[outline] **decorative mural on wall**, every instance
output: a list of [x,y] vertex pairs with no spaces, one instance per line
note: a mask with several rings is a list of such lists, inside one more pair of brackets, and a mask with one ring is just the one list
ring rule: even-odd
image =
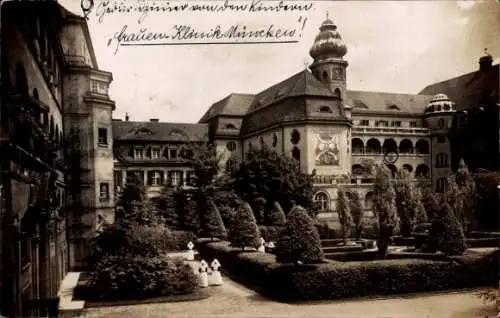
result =
[[331,165],[336,166],[340,165],[340,156],[339,139],[339,135],[337,132],[327,131],[317,132],[315,135],[316,142],[315,153],[315,159],[316,165]]

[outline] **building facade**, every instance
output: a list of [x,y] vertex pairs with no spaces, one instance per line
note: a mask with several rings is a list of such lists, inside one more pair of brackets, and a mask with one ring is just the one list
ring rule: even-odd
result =
[[[98,70],[85,20],[67,11],[54,1],[5,2],[1,8],[1,98],[0,102],[1,160],[0,253],[1,257],[0,314],[11,317],[26,317],[47,316],[47,308],[56,309],[60,283],[68,270],[78,267],[80,246],[78,229],[83,224],[94,225],[100,207],[93,203],[92,197],[97,196],[95,184],[107,180],[112,187],[112,163],[111,112],[114,106],[107,95],[93,89],[93,80],[101,83],[100,88],[108,86],[112,75]],[[101,126],[108,129],[108,152],[95,150],[98,138],[98,130]],[[81,165],[77,170],[71,163],[68,154],[90,152],[80,161]],[[88,211],[86,216],[78,214],[73,203],[77,196]],[[83,141],[79,144],[73,144],[72,133],[77,128]],[[73,184],[76,179],[87,181],[85,190],[76,189]],[[114,206],[111,199],[106,206],[110,214]],[[80,175],[72,174],[76,170],[85,171]]]
[[[479,70],[443,82],[430,85],[417,94],[402,94],[349,90],[346,84],[346,70],[349,64],[345,59],[347,49],[335,24],[328,19],[322,23],[310,51],[313,63],[306,69],[255,95],[245,94],[232,94],[211,106],[198,122],[209,124],[211,137],[224,161],[241,160],[250,149],[266,145],[299,161],[305,172],[315,174],[316,193],[314,198],[323,210],[319,217],[335,221],[336,196],[338,187],[344,187],[350,196],[356,190],[368,214],[373,204],[372,177],[366,168],[371,164],[385,164],[393,171],[405,169],[414,177],[428,179],[437,192],[443,192],[446,187],[446,178],[463,157],[473,171],[481,168],[498,171],[498,96],[499,78],[498,65],[492,65],[491,55],[481,57]],[[481,120],[489,127],[481,130]]]
[[146,188],[146,194],[150,197],[158,196],[164,186],[179,187],[190,187],[194,180],[194,172],[187,159],[192,151],[192,146],[208,142],[208,125],[203,124],[160,123],[158,119],[152,119],[148,122],[140,122],[130,121],[127,114],[125,120],[114,119],[112,124],[114,157],[114,176],[115,192],[119,193],[128,180],[138,178]]

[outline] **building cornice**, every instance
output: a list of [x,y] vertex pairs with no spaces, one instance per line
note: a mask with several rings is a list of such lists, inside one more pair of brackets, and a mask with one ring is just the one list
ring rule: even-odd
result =
[[419,113],[415,112],[406,112],[400,111],[396,112],[392,111],[385,111],[375,110],[365,109],[353,108],[351,112],[352,116],[358,115],[359,116],[367,115],[370,116],[386,117],[393,118],[413,118],[420,119],[424,116],[424,112]]

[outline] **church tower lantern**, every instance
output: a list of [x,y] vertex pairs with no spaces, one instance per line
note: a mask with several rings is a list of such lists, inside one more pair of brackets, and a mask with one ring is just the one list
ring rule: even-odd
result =
[[336,26],[333,21],[329,19],[327,14],[327,18],[320,26],[319,31],[309,52],[311,56],[314,60],[310,67],[313,74],[318,80],[329,86],[332,92],[337,96],[339,100],[344,100],[346,95],[346,69],[349,63],[342,58],[347,54],[347,48]]

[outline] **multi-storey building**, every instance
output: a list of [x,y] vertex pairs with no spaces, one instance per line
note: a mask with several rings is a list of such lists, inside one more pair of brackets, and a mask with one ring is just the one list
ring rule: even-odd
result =
[[[307,173],[315,173],[316,193],[314,199],[320,203],[323,218],[336,218],[335,207],[337,187],[344,187],[350,193],[357,190],[365,209],[370,210],[373,203],[372,179],[366,167],[372,164],[386,164],[391,170],[406,169],[416,178],[428,178],[437,192],[445,191],[446,178],[461,158],[465,159],[473,170],[480,168],[498,171],[498,100],[499,74],[498,65],[492,66],[492,58],[488,55],[480,59],[480,70],[440,83],[430,85],[419,94],[401,94],[348,90],[346,83],[346,70],[349,64],[344,58],[347,51],[336,25],[329,19],[322,23],[309,53],[314,60],[310,67],[255,95],[243,94],[232,94],[211,106],[198,122],[210,125],[210,135],[225,163],[231,158],[239,160],[251,149],[264,144],[296,159]],[[489,127],[481,130],[481,122]]]
[[194,180],[194,171],[186,159],[192,151],[192,146],[208,142],[208,125],[203,124],[160,123],[158,119],[152,119],[148,122],[139,122],[129,121],[128,114],[124,121],[117,119],[113,119],[114,153],[114,177],[115,191],[119,192],[129,178],[138,178],[146,187],[146,194],[151,197],[158,195],[165,185],[174,187],[183,186],[190,186]]
[[[17,1],[1,4],[1,113],[0,117],[1,143],[0,270],[1,274],[0,297],[0,315],[12,317],[32,317],[46,314],[38,309],[57,308],[57,296],[60,283],[67,271],[79,265],[83,233],[76,230],[87,224],[89,230],[96,226],[98,213],[105,208],[110,215],[113,207],[112,194],[106,203],[98,201],[100,183],[107,182],[113,187],[112,164],[111,112],[114,106],[106,91],[112,75],[98,70],[85,20],[67,11],[54,1]],[[98,147],[102,128],[108,132],[107,147]],[[72,162],[68,158],[76,158],[76,154],[82,155]]]

